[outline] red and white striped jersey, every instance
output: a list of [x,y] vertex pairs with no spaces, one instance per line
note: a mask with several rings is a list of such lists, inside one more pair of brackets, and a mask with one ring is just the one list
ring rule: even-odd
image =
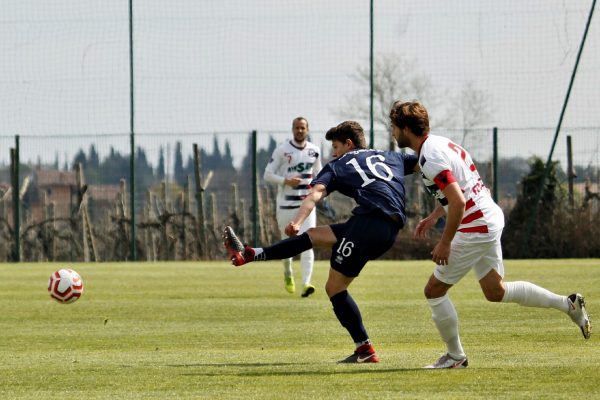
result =
[[457,182],[466,200],[465,212],[457,232],[467,233],[484,233],[497,231],[504,227],[504,216],[502,210],[493,200],[489,191],[483,182],[469,153],[464,149],[447,138],[430,134],[423,143],[419,153],[419,162],[424,183],[428,191],[436,197],[447,211],[448,202],[441,190],[453,182]]

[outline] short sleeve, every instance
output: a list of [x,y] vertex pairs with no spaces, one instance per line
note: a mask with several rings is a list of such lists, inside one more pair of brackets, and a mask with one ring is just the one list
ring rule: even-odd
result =
[[317,184],[321,184],[325,186],[328,193],[335,191],[334,185],[335,181],[335,173],[331,167],[331,163],[327,163],[321,170],[316,177],[311,181],[311,187]]

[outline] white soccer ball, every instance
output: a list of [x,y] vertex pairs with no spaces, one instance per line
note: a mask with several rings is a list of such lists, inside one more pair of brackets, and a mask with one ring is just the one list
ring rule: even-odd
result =
[[69,269],[61,269],[56,271],[50,276],[48,284],[48,291],[51,297],[63,304],[75,302],[82,294],[84,287],[83,282],[80,276],[76,271]]

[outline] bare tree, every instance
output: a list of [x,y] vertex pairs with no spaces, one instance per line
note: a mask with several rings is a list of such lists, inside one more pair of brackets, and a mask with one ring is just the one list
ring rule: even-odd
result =
[[456,127],[462,129],[462,136],[461,143],[464,144],[468,135],[473,129],[489,122],[492,116],[492,109],[490,97],[483,91],[476,88],[473,81],[466,81],[459,95],[454,98],[449,115],[454,117],[454,119],[448,118],[451,125]]
[[[394,142],[389,134],[390,129],[388,113],[392,103],[397,100],[418,100],[426,105],[432,117],[431,124],[432,128],[438,127],[457,128],[463,129],[463,142],[470,129],[488,121],[491,116],[489,99],[484,92],[477,89],[472,81],[467,82],[458,95],[454,96],[448,94],[446,90],[435,89],[430,79],[419,67],[417,61],[398,54],[380,54],[375,61],[374,70],[374,123],[376,131],[385,131],[390,150],[394,148]],[[365,122],[369,121],[369,110],[370,74],[369,67],[359,66],[352,78],[359,84],[359,90],[346,98],[346,105],[336,113],[340,118],[349,118]]]
[[[389,134],[389,111],[393,102],[397,100],[412,100],[417,99],[427,105],[428,109],[433,110],[437,109],[440,104],[439,98],[428,76],[420,71],[415,60],[408,59],[402,55],[392,54],[380,54],[375,61],[374,68],[374,121],[375,131],[386,131],[387,139],[391,150],[395,146]],[[347,118],[364,121],[369,121],[370,99],[370,67],[359,66],[351,78],[359,84],[359,90],[346,98],[346,105],[336,113],[340,118]]]

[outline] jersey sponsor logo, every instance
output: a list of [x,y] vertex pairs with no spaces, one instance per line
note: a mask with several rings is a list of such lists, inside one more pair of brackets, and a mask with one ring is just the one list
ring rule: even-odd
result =
[[288,167],[288,172],[296,172],[301,173],[305,171],[310,171],[315,163],[311,163],[307,162],[308,163],[299,163],[293,166]]

